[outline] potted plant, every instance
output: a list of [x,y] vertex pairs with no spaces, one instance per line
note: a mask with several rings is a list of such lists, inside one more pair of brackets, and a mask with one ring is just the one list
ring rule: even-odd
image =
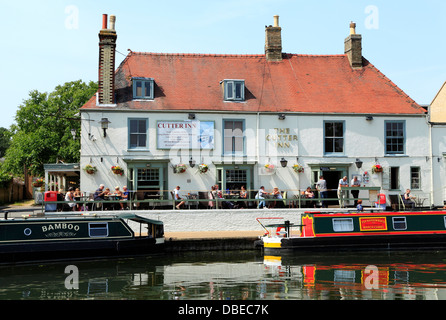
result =
[[269,172],[274,172],[275,168],[276,167],[272,164],[265,164],[265,166],[264,166],[266,171]]
[[383,167],[381,165],[377,164],[375,164],[372,168],[372,173],[379,173],[383,172]]
[[43,186],[45,183],[43,178],[37,178],[33,183],[33,187],[34,187],[38,188]]
[[303,173],[304,171],[304,167],[299,164],[295,164],[293,167],[293,170],[297,173]]
[[199,172],[202,173],[206,173],[209,169],[208,165],[207,165],[203,163],[199,165],[198,168]]
[[96,173],[97,169],[96,167],[89,164],[84,167],[84,171],[88,174],[92,174]]
[[111,169],[112,170],[114,174],[120,175],[122,176],[124,172],[122,168],[119,166],[112,166]]
[[186,171],[187,167],[185,164],[178,164],[174,166],[174,172],[177,173],[184,173]]

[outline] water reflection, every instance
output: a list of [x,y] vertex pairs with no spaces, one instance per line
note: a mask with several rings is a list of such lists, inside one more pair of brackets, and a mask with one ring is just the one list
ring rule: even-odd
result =
[[106,300],[125,299],[176,300],[270,300],[274,299],[285,300],[295,299],[306,300],[355,300],[374,299],[379,300],[446,299],[446,254],[439,252],[424,253],[416,252],[400,253],[338,254],[310,255],[264,256],[259,252],[248,251],[246,252],[186,253],[178,255],[157,255],[140,258],[100,261],[69,262],[78,268],[78,288],[68,289],[65,282],[68,276],[65,272],[66,263],[32,266],[6,267],[0,268],[0,299],[49,300],[84,299]]

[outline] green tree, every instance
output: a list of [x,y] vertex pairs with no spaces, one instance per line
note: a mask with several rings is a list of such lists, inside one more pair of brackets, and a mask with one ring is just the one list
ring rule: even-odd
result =
[[11,133],[8,129],[1,127],[0,128],[0,157],[4,157],[8,148],[10,144],[12,134]]
[[13,136],[5,157],[4,170],[17,175],[22,174],[26,166],[34,176],[43,175],[44,171],[43,165],[47,163],[55,163],[60,160],[66,163],[72,163],[79,162],[80,156],[80,139],[74,139],[70,130],[75,129],[78,136],[80,131],[80,122],[75,115],[86,101],[97,91],[97,84],[93,82],[87,84],[79,80],[56,87],[52,93],[42,93],[35,90],[30,92],[29,98],[20,105],[15,117],[16,123],[11,126]]

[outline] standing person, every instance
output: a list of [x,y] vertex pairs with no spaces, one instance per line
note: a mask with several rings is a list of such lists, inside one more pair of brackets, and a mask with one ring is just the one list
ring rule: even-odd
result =
[[[354,199],[354,206],[356,206],[358,204],[359,190],[351,190],[351,193]],[[360,183],[356,176],[355,175],[351,181],[351,187],[360,187]]]
[[340,208],[342,208],[344,206],[343,199],[345,196],[345,190],[342,190],[343,187],[348,187],[348,185],[347,176],[344,176],[343,178],[339,180],[338,189],[337,193],[339,201]]
[[173,190],[174,196],[175,201],[179,201],[181,202],[177,205],[176,206],[177,209],[181,209],[181,208],[185,203],[180,196],[179,192],[180,188],[180,186],[178,186]]
[[265,192],[264,187],[265,186],[261,186],[257,194],[256,198],[260,200],[259,202],[258,209],[262,208],[267,209],[266,204],[264,198],[265,200],[265,195],[267,195],[269,194]]
[[[328,192],[327,185],[326,181],[323,176],[320,176],[319,180],[316,184],[316,187],[319,192],[320,196],[320,198],[324,199],[328,198]],[[322,200],[322,208],[327,208],[327,205],[326,201]]]
[[[73,194],[74,200],[77,201],[81,201],[81,199],[82,193],[81,193],[79,188],[76,188]],[[76,205],[76,209],[79,210],[80,210],[81,206],[78,202]]]

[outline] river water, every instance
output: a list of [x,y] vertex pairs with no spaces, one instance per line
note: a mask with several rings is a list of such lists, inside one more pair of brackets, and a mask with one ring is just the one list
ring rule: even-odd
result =
[[242,252],[214,252],[171,254],[162,254],[135,258],[32,265],[0,268],[0,300],[190,300],[334,300],[437,300],[446,299],[446,252],[364,253],[351,253],[297,254],[282,256],[265,256],[259,251],[244,251]]

